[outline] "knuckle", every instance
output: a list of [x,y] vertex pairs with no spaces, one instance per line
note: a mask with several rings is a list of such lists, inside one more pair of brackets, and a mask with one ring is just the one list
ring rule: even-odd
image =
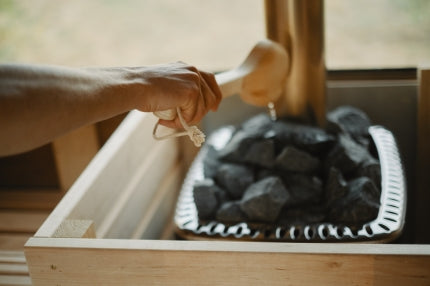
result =
[[198,73],[193,72],[191,73],[190,74],[190,78],[194,83],[199,85],[200,83],[200,77]]
[[199,72],[197,68],[196,67],[192,65],[188,65],[187,68],[188,70],[192,72],[197,74]]

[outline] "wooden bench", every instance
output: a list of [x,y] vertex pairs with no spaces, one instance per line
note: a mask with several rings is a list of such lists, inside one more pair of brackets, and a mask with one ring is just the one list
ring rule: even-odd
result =
[[78,284],[83,285],[154,285],[218,285],[222,284],[247,285],[259,284],[284,285],[288,280],[300,285],[331,285],[335,283],[341,285],[363,284],[376,285],[427,285],[430,281],[430,245],[338,244],[315,244],[207,241],[190,241],[162,240],[171,234],[171,218],[176,196],[186,169],[182,164],[183,153],[189,151],[189,145],[182,145],[176,141],[154,142],[148,134],[156,120],[150,115],[132,111],[123,122],[37,232],[26,244],[25,252],[34,285]]
[[50,211],[39,211],[5,210],[0,210],[0,285],[31,285],[31,281],[28,270],[24,254],[24,245],[29,238],[32,237],[37,230],[42,224],[44,220],[48,217]]
[[0,285],[31,285],[31,280],[29,276],[28,268],[25,257],[23,251],[0,251]]

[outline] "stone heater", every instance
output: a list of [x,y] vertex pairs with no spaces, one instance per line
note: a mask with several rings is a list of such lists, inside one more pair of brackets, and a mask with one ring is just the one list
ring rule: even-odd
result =
[[[153,115],[133,111],[128,115],[36,233],[26,244],[25,253],[33,285],[227,285],[316,285],[429,285],[430,246],[426,244],[380,244],[395,239],[402,229],[405,215],[406,191],[398,145],[394,139],[394,131],[408,142],[410,128],[392,130],[370,122],[366,114],[372,119],[381,112],[373,112],[368,100],[387,102],[386,91],[397,93],[385,109],[399,107],[405,123],[418,112],[421,126],[430,113],[429,109],[409,103],[408,99],[419,90],[419,99],[428,106],[430,74],[426,70],[410,85],[398,84],[376,94],[351,82],[327,83],[324,65],[323,48],[322,1],[268,1],[266,5],[268,37],[282,44],[289,55],[289,66],[282,94],[274,105],[279,116],[278,121],[248,108],[236,95],[223,100],[226,104],[204,124],[205,130],[215,130],[196,156],[188,139],[156,141],[147,133],[158,121]],[[376,116],[377,124],[398,120]],[[233,90],[243,81],[239,79],[231,81]],[[174,229],[186,239],[175,239]],[[426,139],[429,134],[424,128],[419,131]],[[253,164],[252,172],[243,162]],[[226,123],[240,123],[230,128]],[[211,200],[203,200],[203,196],[212,196]],[[295,118],[285,122],[281,117]],[[365,209],[354,209],[361,204]]]
[[[178,203],[175,219],[180,237],[192,239],[201,236],[218,239],[240,239],[286,241],[391,241],[401,233],[406,213],[406,185],[403,173],[403,168],[395,139],[391,132],[380,126],[373,126],[365,113],[353,107],[340,107],[326,115],[325,72],[323,46],[323,9],[321,0],[312,3],[305,1],[266,1],[268,36],[282,43],[288,54],[288,74],[281,84],[285,88],[275,104],[277,113],[291,120],[278,120],[262,115],[249,119],[239,127],[224,127],[214,132],[209,141],[197,157],[186,179]],[[259,98],[258,92],[253,92],[260,101],[252,100],[253,93],[244,81],[241,86],[246,90],[246,101],[252,104],[268,104]],[[272,73],[282,74],[282,68],[271,67]],[[275,98],[272,90],[267,101]],[[272,87],[280,81],[270,81]],[[259,77],[260,82],[268,81],[263,77]],[[309,124],[292,123],[298,120]],[[266,72],[265,77],[276,77]],[[253,57],[252,52],[246,62]]]
[[354,107],[341,107],[327,114],[328,131],[308,125],[279,120],[273,121],[263,113],[246,121],[239,127],[224,127],[214,132],[210,139],[197,156],[185,180],[177,206],[175,218],[179,236],[192,239],[201,236],[217,239],[233,239],[283,241],[391,241],[399,235],[403,227],[406,203],[406,187],[399,152],[392,133],[380,126],[372,126],[364,113]]

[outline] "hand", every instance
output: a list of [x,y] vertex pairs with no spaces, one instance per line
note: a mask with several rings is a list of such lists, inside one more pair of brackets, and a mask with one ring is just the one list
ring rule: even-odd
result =
[[[159,111],[171,109],[176,110],[176,107],[180,107],[182,116],[189,125],[198,123],[209,110],[216,111],[221,100],[222,95],[217,83],[213,74],[208,72],[202,71],[194,67],[181,62],[154,66],[147,68],[143,68],[141,76],[142,76],[146,86],[144,92],[144,99],[138,109],[142,111],[149,112]],[[173,120],[160,120],[159,124],[172,128],[183,128],[177,117]]]

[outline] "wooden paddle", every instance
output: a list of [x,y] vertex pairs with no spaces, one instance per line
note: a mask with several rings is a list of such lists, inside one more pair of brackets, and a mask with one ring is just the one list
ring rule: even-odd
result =
[[[231,70],[214,75],[220,88],[224,98],[237,94],[239,94],[246,103],[258,106],[267,106],[268,103],[276,101],[281,94],[284,87],[289,67],[289,59],[285,50],[280,44],[266,39],[258,42],[241,65]],[[176,110],[170,110],[153,112],[157,117],[168,120],[173,120],[176,116]]]
[[[222,73],[216,74],[215,77],[224,98],[237,94],[241,96],[242,100],[249,104],[260,106],[265,106],[269,105],[269,109],[274,112],[273,102],[277,100],[282,93],[285,83],[289,68],[289,58],[284,48],[279,44],[269,40],[262,40],[256,44],[248,56],[242,64],[236,68]],[[175,133],[160,137],[156,135],[158,123],[154,126],[153,137],[158,140],[179,136],[188,135],[196,146],[200,146],[205,140],[205,135],[195,126],[188,126],[181,116],[179,108],[162,111],[153,112],[157,117],[167,120],[172,120],[178,115],[185,132]]]

